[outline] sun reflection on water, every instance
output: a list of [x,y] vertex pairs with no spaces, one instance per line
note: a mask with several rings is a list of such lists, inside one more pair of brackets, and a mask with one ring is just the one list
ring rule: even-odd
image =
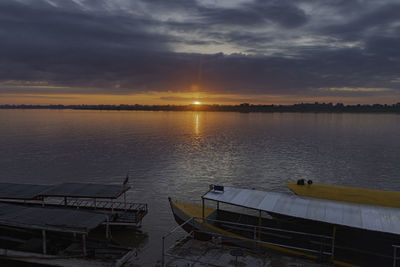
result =
[[200,114],[196,113],[194,115],[194,132],[196,136],[197,137],[198,137],[200,132],[199,129],[199,115]]

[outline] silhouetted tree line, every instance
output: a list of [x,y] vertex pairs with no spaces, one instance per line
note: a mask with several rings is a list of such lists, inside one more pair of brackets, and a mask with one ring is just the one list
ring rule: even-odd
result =
[[0,109],[63,109],[86,110],[113,110],[128,111],[133,110],[144,111],[199,111],[234,112],[307,112],[342,113],[340,112],[369,113],[400,113],[400,103],[390,105],[386,104],[377,104],[369,105],[365,104],[349,105],[345,105],[341,103],[334,104],[330,103],[316,103],[305,103],[290,105],[255,105],[248,103],[243,103],[239,105],[186,105],[141,105],[137,104],[133,105],[7,105],[0,105]]

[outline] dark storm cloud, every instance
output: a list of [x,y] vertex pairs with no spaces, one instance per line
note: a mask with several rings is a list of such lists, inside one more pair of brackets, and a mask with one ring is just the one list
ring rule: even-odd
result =
[[327,27],[322,29],[322,34],[333,35],[344,39],[351,40],[361,40],[367,36],[377,36],[384,35],[397,36],[394,32],[399,31],[400,15],[400,4],[388,4],[373,10],[369,10],[364,14],[348,22],[344,23],[339,23],[335,25],[331,25]]
[[[398,48],[400,44],[398,20],[399,4],[362,4],[358,1],[334,1],[320,2],[252,1],[235,6],[211,6],[200,2],[181,0],[126,1],[124,5],[117,5],[111,1],[16,1],[6,0],[0,2],[0,93],[36,92],[83,93],[100,93],[121,94],[154,91],[187,91],[194,85],[208,92],[234,94],[272,94],[310,96],[379,95],[398,92],[400,84],[400,57]],[[211,46],[229,47],[245,52],[253,52],[253,55],[215,53],[207,50]],[[359,88],[388,88],[382,91],[365,90],[353,91],[339,89],[348,87]],[[337,15],[340,19],[323,20],[326,14]],[[176,47],[186,48],[187,53],[180,52]]]
[[270,22],[276,23],[284,27],[290,28],[300,26],[307,22],[307,18],[303,10],[297,8],[282,1],[271,2],[267,1],[258,1],[255,3],[245,4],[238,8],[199,8],[199,14],[212,24],[242,25],[258,25]]

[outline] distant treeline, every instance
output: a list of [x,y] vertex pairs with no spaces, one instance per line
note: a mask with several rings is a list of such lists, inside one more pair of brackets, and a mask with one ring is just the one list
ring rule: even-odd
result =
[[334,104],[330,103],[305,103],[290,105],[256,105],[245,103],[238,105],[208,105],[204,104],[198,105],[138,105],[139,104],[133,105],[0,105],[0,109],[63,109],[86,110],[109,110],[132,111],[198,111],[243,112],[247,113],[250,112],[320,112],[329,113],[333,112],[338,113],[344,112],[365,113],[400,113],[400,103],[390,105],[384,104],[362,105],[345,105],[341,103]]

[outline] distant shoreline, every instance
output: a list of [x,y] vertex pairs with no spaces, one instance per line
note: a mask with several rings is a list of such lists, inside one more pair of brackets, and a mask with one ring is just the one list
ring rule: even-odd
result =
[[335,104],[329,103],[317,103],[305,103],[290,105],[254,105],[246,103],[238,105],[204,105],[206,104],[197,105],[193,104],[189,105],[109,105],[6,105],[0,105],[0,109],[51,109],[92,110],[137,111],[200,111],[223,112],[236,112],[249,113],[260,112],[264,113],[279,112],[322,113],[400,113],[400,103],[390,105],[386,104],[382,104],[364,105],[360,104],[356,105],[344,105],[340,103]]

